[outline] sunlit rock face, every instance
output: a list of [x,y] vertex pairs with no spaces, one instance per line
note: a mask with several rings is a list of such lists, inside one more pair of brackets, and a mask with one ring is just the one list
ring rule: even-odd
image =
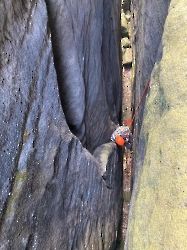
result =
[[1,199],[0,206],[0,249],[105,249],[116,249],[120,239],[120,230],[122,203],[122,167],[121,152],[114,143],[109,142],[111,132],[120,119],[121,91],[120,78],[119,37],[120,1],[73,1],[45,1],[40,0],[23,1],[3,0],[0,4],[0,53],[1,57],[0,66],[0,129],[0,195]]
[[[134,38],[134,46],[135,46],[133,50],[135,63],[134,86],[135,91],[134,94],[135,102],[135,106],[137,105],[141,97],[147,82],[151,75],[155,62],[158,62],[162,57],[162,35],[163,33],[165,20],[168,13],[168,7],[170,3],[170,0],[163,1],[147,0],[146,1],[134,0],[133,3],[132,8],[134,12],[133,24],[134,26],[133,32]],[[136,140],[139,141],[139,135],[142,122],[143,118],[143,113],[145,101],[144,97],[139,109],[139,114],[136,120],[136,128],[134,132]]]
[[[139,140],[135,168],[135,174],[128,228],[127,242],[126,242],[125,250],[144,249],[185,249],[187,244],[186,235],[186,220],[187,216],[186,207],[186,194],[187,190],[186,186],[187,144],[187,135],[186,131],[187,123],[185,116],[186,112],[186,101],[187,96],[186,79],[186,55],[187,49],[186,42],[187,32],[185,27],[187,22],[186,15],[187,8],[185,1],[181,1],[171,0],[170,4],[163,9],[163,5],[151,12],[146,6],[138,6],[148,19],[153,18],[153,22],[162,11],[166,18],[163,28],[162,40],[161,41],[162,53],[155,57],[156,58],[153,70],[150,71],[151,77],[151,87],[146,102],[141,130],[139,136]],[[150,58],[154,58],[150,51],[155,51],[154,44],[149,40],[149,36],[153,37],[154,29],[147,36],[138,46],[144,46],[149,54]],[[147,20],[141,30],[146,30],[146,23],[151,22]],[[149,72],[150,68],[149,63],[144,72]],[[158,3],[162,1],[154,1]],[[147,54],[145,49],[144,54]],[[138,60],[137,64],[141,63]]]

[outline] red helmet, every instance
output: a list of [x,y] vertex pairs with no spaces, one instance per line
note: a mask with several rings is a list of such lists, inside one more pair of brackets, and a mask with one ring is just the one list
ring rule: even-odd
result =
[[124,138],[120,135],[118,135],[115,139],[116,144],[120,146],[122,146],[126,143],[125,142]]

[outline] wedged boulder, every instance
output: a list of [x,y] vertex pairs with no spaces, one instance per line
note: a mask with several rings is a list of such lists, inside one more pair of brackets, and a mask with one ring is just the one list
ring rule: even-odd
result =
[[124,37],[121,41],[122,48],[126,49],[127,47],[128,49],[131,45],[131,43],[129,39],[130,38]]
[[129,32],[128,29],[128,21],[127,21],[125,13],[121,13],[121,36],[122,38],[127,37],[128,37]]
[[130,48],[126,48],[123,55],[122,60],[122,64],[126,66],[129,65],[133,64],[132,63],[132,49]]
[[[111,43],[100,29],[99,35],[95,38],[93,28],[90,23],[97,27],[97,14],[102,20],[102,6],[96,1],[91,2],[95,9],[96,19],[81,19],[80,15],[72,16],[71,8],[57,13],[57,19],[61,17],[62,26],[67,28],[70,40],[65,39],[67,44],[61,43],[61,37],[65,36],[66,29],[61,31],[56,27],[59,33],[59,54],[56,54],[57,41],[53,44],[49,23],[50,14],[44,0],[32,1],[22,1],[4,0],[0,5],[0,53],[1,57],[0,74],[0,98],[0,138],[0,194],[0,250],[13,249],[107,249],[116,249],[120,238],[120,230],[122,206],[122,160],[121,153],[114,143],[109,143],[107,152],[100,150],[97,154],[97,159],[90,152],[104,142],[109,141],[110,131],[119,118],[120,104],[121,99],[119,86],[120,72],[117,54],[113,61],[102,58],[100,48],[105,55],[107,49],[101,47]],[[88,143],[82,143],[69,129],[70,121],[74,124],[85,123],[85,139]],[[110,49],[109,57],[119,51],[118,38],[119,27],[114,33],[103,17],[102,28],[105,24],[109,30],[114,42]],[[81,25],[82,29],[90,30],[90,34],[82,33],[79,41],[77,33],[81,30],[79,24],[74,34],[72,27],[69,31],[69,22],[74,20],[75,24],[78,17],[83,21],[77,20]],[[54,1],[53,8],[61,10],[62,6],[66,6],[64,1]],[[115,1],[111,1],[107,10],[120,16],[116,8],[111,9]],[[87,15],[87,9],[81,0],[81,15]],[[54,55],[60,59],[58,68],[54,62]],[[74,46],[70,51],[69,41],[74,41]],[[63,18],[67,15],[72,17],[65,22]],[[77,60],[83,57],[85,58],[83,63]],[[111,77],[114,69],[119,71]],[[68,101],[61,106],[63,98]],[[108,67],[113,69],[107,74]],[[104,163],[98,159],[107,159]],[[96,49],[91,48],[94,42]],[[62,85],[66,87],[62,93]],[[83,67],[82,74],[78,71]],[[78,6],[78,0],[73,4]],[[117,28],[117,22],[115,18],[114,22]],[[88,145],[89,152],[84,146]],[[84,39],[83,34],[89,38]],[[59,73],[61,68],[63,76]],[[106,179],[102,176],[105,172]],[[79,7],[74,10],[79,11]]]
[[[145,112],[140,137],[139,144],[144,147],[143,156],[137,157],[140,159],[138,171],[136,173],[132,197],[127,239],[125,249],[131,250],[138,249],[186,249],[187,241],[186,236],[187,232],[186,223],[187,215],[186,204],[186,196],[187,190],[186,186],[187,146],[187,122],[185,116],[187,109],[185,103],[187,98],[186,75],[187,68],[186,63],[186,57],[187,47],[186,42],[187,32],[186,28],[187,21],[186,17],[187,7],[185,1],[172,0],[170,4],[167,18],[165,23],[162,41],[163,47],[163,55],[161,60],[155,64],[151,77],[151,87],[149,96],[146,103]],[[138,154],[143,154],[140,150]],[[140,142],[144,142],[143,146]]]

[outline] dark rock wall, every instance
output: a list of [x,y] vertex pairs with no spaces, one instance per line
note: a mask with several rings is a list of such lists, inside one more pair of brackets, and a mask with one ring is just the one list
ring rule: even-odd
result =
[[121,106],[121,83],[120,64],[119,21],[120,1],[82,1],[80,2],[46,0],[49,17],[49,24],[52,35],[52,43],[61,99],[63,108],[67,122],[71,130],[81,141],[86,148],[92,152],[98,146],[110,139],[111,133],[114,127],[112,123],[118,123]]
[[[43,0],[20,1],[6,0],[0,2],[0,85],[0,129],[0,194],[0,249],[95,249],[115,249],[120,239],[120,230],[122,203],[122,168],[121,153],[113,143],[101,144],[108,141],[112,129],[119,119],[121,99],[120,82],[119,39],[119,31],[120,1],[79,1],[47,1],[47,5]],[[89,153],[96,149],[94,156]],[[79,137],[81,141],[75,135]]]

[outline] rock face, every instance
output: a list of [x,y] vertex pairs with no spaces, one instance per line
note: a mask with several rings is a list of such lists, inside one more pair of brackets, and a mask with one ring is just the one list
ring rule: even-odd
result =
[[[186,15],[187,8],[185,1],[172,0],[169,6],[168,14],[166,20],[163,31],[162,42],[163,51],[161,56],[157,56],[154,52],[154,58],[160,59],[155,64],[151,76],[151,88],[146,103],[143,123],[139,137],[138,156],[136,159],[135,177],[131,205],[127,239],[125,249],[131,250],[138,249],[186,249],[187,240],[186,237],[186,220],[187,216],[186,205],[186,163],[187,155],[186,146],[187,134],[186,130],[187,124],[185,116],[186,110],[185,101],[187,97],[186,82],[186,55],[187,49],[186,42],[187,32],[185,27],[187,22]],[[151,73],[150,63],[154,61],[150,49],[150,61],[145,68],[144,75],[140,70],[141,80]],[[154,29],[151,34],[147,33],[147,37],[138,46],[145,46],[146,50],[144,55],[148,52],[148,48],[151,47],[149,36],[153,37]],[[159,9],[154,9],[153,18],[156,19],[157,14],[164,10],[160,5]],[[143,7],[147,17],[150,17],[148,10],[148,5]],[[143,59],[143,54],[138,56],[142,59],[142,64],[146,65]],[[137,69],[141,67],[139,60],[137,63]],[[157,51],[154,47],[152,43],[152,51]],[[144,29],[144,33],[146,29],[146,24],[144,24]],[[152,10],[154,5],[152,0]],[[165,5],[165,13],[167,5]]]
[[[71,1],[65,4],[60,0],[47,0],[47,7],[49,15],[49,25],[51,29],[54,55],[56,69],[62,103],[67,122],[71,130],[81,141],[86,148],[92,152],[99,145],[106,142],[106,138],[109,140],[111,133],[114,128],[113,123],[118,123],[121,104],[120,69],[120,64],[119,40],[120,36],[119,29],[119,18],[115,18],[119,15],[120,8],[119,1],[111,1],[107,3],[98,0],[93,3],[86,0],[80,3],[78,1],[71,3]],[[84,7],[85,11],[80,10],[79,3]],[[112,68],[110,65],[112,59]]]
[[[134,20],[134,42],[136,45],[136,49],[132,49],[135,54],[135,61],[136,61],[134,81],[135,95],[135,105],[137,105],[140,99],[147,81],[151,76],[152,71],[155,63],[161,59],[162,55],[162,37],[164,26],[165,20],[168,13],[168,7],[171,0],[161,1],[162,0],[157,1],[153,0],[149,1],[147,0],[144,2],[138,0],[133,2]],[[138,125],[137,132],[139,134],[142,122],[143,117],[144,101],[139,110],[139,115],[137,121]]]
[[120,230],[122,203],[122,161],[121,152],[113,143],[109,141],[111,132],[119,120],[121,100],[120,61],[120,26],[117,17],[120,21],[120,1],[82,1],[46,1],[40,0],[23,1],[3,0],[0,4],[0,53],[1,57],[0,74],[1,89],[0,116],[1,137],[0,158],[1,173],[0,180],[1,199],[0,206],[0,249],[81,249],[116,249],[117,245],[120,240]]

